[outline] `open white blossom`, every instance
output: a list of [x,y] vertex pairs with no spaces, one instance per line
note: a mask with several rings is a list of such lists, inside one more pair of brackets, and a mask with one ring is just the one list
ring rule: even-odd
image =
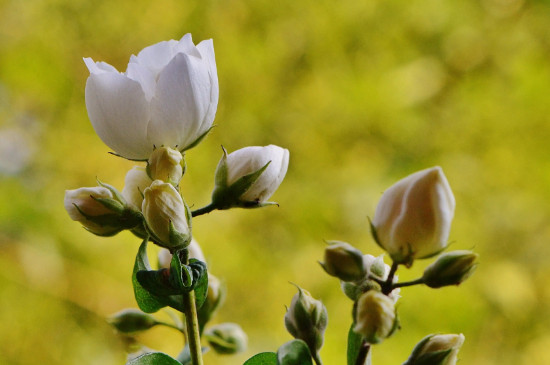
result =
[[164,41],[145,48],[136,56],[132,56],[125,72],[121,73],[112,66],[104,62],[94,62],[90,57],[84,60],[90,72],[86,85],[86,104],[90,120],[96,132],[103,142],[118,154],[128,159],[147,160],[155,147],[166,146],[182,151],[191,147],[201,139],[211,128],[216,112],[219,94],[218,80],[212,40],[205,40],[195,46],[189,33],[179,41]]

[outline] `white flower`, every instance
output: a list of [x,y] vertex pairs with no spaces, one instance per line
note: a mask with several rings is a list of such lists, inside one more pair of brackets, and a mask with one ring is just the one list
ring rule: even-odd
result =
[[121,193],[127,203],[136,209],[141,210],[143,199],[143,194],[145,189],[150,186],[153,181],[148,175],[146,171],[145,167],[135,166],[126,174],[125,180],[125,184],[123,189]]
[[161,42],[143,49],[138,55],[131,57],[126,72],[120,73],[112,66],[103,62],[95,62],[90,58],[84,59],[90,73],[86,86],[86,104],[90,120],[96,132],[103,142],[118,154],[129,159],[147,160],[154,147],[166,146],[182,151],[191,147],[211,128],[215,116],[219,93],[216,65],[212,40],[204,40],[195,47],[190,34],[186,34],[179,42],[174,40]]
[[171,184],[162,182],[161,180],[155,180],[144,192],[144,199],[142,205],[142,212],[146,222],[148,230],[153,236],[156,243],[163,247],[171,249],[177,249],[185,247],[189,244],[191,238],[190,215],[184,202],[179,193]]
[[[273,145],[263,147],[255,146],[242,148],[227,155],[225,151],[223,156],[218,165],[216,172],[216,186],[213,193],[213,201],[225,208],[232,206],[245,205],[251,203],[260,205],[265,202],[272,196],[283,180],[287,172],[289,159],[289,150]],[[250,175],[259,171],[266,166],[267,166],[261,174],[244,186],[244,189],[233,189],[237,182],[246,175]]]
[[455,200],[448,182],[440,167],[434,167],[414,173],[399,181],[384,192],[378,204],[372,224],[378,242],[390,255],[395,262],[409,264],[416,258],[424,258],[437,254],[446,247],[455,207]]

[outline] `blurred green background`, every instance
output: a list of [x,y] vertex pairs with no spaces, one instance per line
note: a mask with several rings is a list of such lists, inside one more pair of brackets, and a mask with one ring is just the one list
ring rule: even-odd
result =
[[[213,273],[225,279],[229,297],[215,320],[239,322],[250,336],[249,352],[231,358],[206,354],[206,364],[240,364],[255,352],[272,351],[291,338],[284,330],[283,314],[296,290],[288,281],[301,285],[326,304],[330,318],[322,355],[327,365],[344,364],[346,335],[350,322],[350,302],[340,291],[338,281],[324,274],[316,261],[321,259],[325,238],[348,241],[366,253],[381,254],[369,235],[367,216],[372,216],[382,191],[401,178],[417,170],[435,165],[442,165],[455,194],[458,208],[450,238],[455,249],[473,249],[481,255],[477,273],[460,287],[433,290],[423,287],[404,288],[399,306],[403,329],[373,351],[375,364],[401,364],[417,341],[429,333],[465,333],[466,341],[460,355],[462,365],[550,364],[550,244],[550,3],[546,1],[506,0],[315,1],[219,0],[190,1],[100,0],[0,0],[0,364],[124,364],[124,343],[104,321],[105,317],[126,307],[136,307],[129,278],[139,241],[127,232],[110,239],[92,236],[68,218],[63,207],[64,190],[95,185],[95,176],[122,189],[125,172],[135,164],[110,155],[89,124],[84,101],[84,88],[88,72],[81,58],[90,56],[124,70],[130,55],[151,44],[192,33],[195,42],[213,37],[219,74],[220,98],[215,128],[208,139],[187,154],[188,171],[181,186],[187,202],[196,208],[208,204],[221,143],[230,151],[249,145],[276,144],[290,149],[291,159],[287,177],[273,198],[281,207],[252,210],[217,211],[194,220],[194,235],[202,245]],[[138,338],[148,346],[175,355],[181,347],[181,338],[167,329],[156,328]],[[399,270],[403,280],[415,278],[429,262],[419,261],[409,270]]]

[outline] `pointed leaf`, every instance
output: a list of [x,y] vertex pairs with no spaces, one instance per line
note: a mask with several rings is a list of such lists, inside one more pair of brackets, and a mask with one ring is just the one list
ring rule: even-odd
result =
[[363,337],[353,331],[354,324],[352,323],[348,334],[347,357],[347,365],[355,365],[362,345]]
[[277,354],[273,352],[264,352],[256,355],[246,361],[243,365],[278,365],[278,363]]
[[181,365],[181,363],[166,354],[159,352],[151,352],[153,353],[148,353],[141,356],[126,363],[126,365]]
[[228,187],[228,194],[234,197],[239,197],[245,193],[258,179],[260,176],[267,168],[271,162],[271,160],[261,168],[256,171],[249,174],[243,176],[236,181]]
[[302,340],[296,339],[285,343],[279,348],[277,353],[278,357],[278,361],[279,365],[313,365],[312,357],[307,344]]
[[140,246],[137,254],[133,271],[132,280],[136,302],[141,310],[147,313],[153,313],[166,306],[163,302],[162,299],[146,290],[140,283],[137,278],[137,273],[142,270],[151,270],[146,250],[149,237],[146,237]]

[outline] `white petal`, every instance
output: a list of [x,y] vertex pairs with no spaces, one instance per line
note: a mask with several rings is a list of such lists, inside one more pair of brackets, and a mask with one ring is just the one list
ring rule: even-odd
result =
[[140,83],[145,94],[147,101],[150,101],[154,95],[156,84],[154,76],[149,69],[142,65],[138,63],[130,62],[127,68],[126,75],[127,77]]
[[83,58],[84,61],[88,69],[89,69],[90,73],[94,73],[99,74],[97,73],[111,72],[118,73],[118,72],[115,67],[104,62],[94,62],[91,58],[87,57],[89,58]]
[[178,42],[174,40],[164,41],[145,48],[141,51],[138,54],[134,59],[139,63],[148,68],[156,78],[159,74],[173,58],[176,52],[175,48]]
[[140,210],[142,205],[143,199],[143,193],[145,189],[151,185],[152,181],[150,177],[147,174],[145,167],[138,166],[134,166],[126,175],[125,180],[125,184],[123,189],[121,193],[124,198],[128,204],[132,205],[135,209]]
[[215,116],[217,108],[219,96],[219,87],[215,55],[213,46],[213,42],[211,39],[200,42],[197,46],[197,48],[200,52],[204,62],[207,62],[210,74],[211,91],[210,98],[210,105],[200,128],[201,134],[207,131],[212,126]]
[[152,119],[147,131],[150,142],[158,146],[163,145],[181,150],[196,140],[200,135],[200,127],[210,105],[211,84],[207,65],[198,58],[179,53],[174,58],[159,75],[155,96],[151,101],[151,107]]
[[175,53],[183,53],[199,58],[201,58],[201,54],[197,48],[194,44],[192,40],[192,36],[189,32],[188,34],[184,35],[174,48]]
[[147,125],[150,118],[149,105],[145,99],[145,95],[139,83],[121,74],[116,73],[103,73],[99,74],[93,74],[88,78],[86,86],[86,104],[90,120],[96,132],[103,142],[117,153],[127,158],[134,159],[147,159],[154,147],[146,141]]

